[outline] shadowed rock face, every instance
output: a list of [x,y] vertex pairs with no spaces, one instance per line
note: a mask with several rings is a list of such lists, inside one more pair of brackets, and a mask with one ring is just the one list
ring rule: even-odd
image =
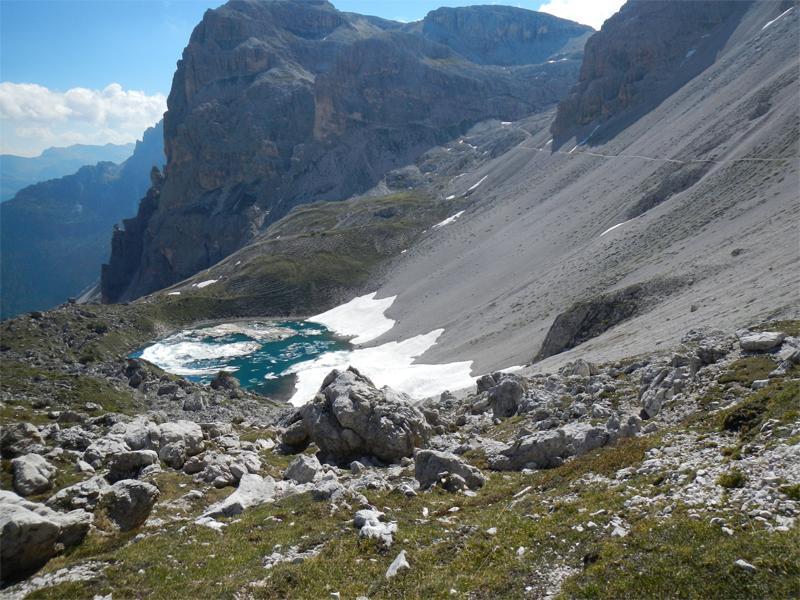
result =
[[[432,13],[424,23],[407,26],[337,11],[328,2],[234,0],[219,9],[208,11],[192,35],[175,72],[165,122],[166,177],[157,202],[148,201],[135,221],[126,223],[127,232],[115,234],[111,262],[102,275],[105,301],[125,300],[167,286],[213,264],[248,242],[263,226],[277,220],[298,203],[320,200],[340,200],[373,187],[387,171],[410,163],[425,150],[461,134],[471,124],[489,118],[515,120],[556,102],[574,82],[579,64],[574,52],[589,29],[574,23],[525,11],[514,11],[527,18],[519,19],[489,6]],[[557,53],[559,61],[545,62]]]
[[578,84],[560,104],[551,130],[557,145],[586,126],[603,122],[631,106],[654,101],[685,82],[708,66],[750,3],[745,1],[707,1],[677,2],[666,0],[631,0],[616,14],[606,21],[602,29],[587,41]]

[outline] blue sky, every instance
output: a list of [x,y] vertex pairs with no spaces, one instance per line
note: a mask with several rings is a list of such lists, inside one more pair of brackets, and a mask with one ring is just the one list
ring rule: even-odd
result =
[[[0,0],[0,151],[32,155],[49,146],[73,143],[122,143],[136,138],[149,121],[158,120],[170,87],[173,71],[192,30],[206,10],[223,4],[218,0]],[[340,10],[371,14],[394,20],[414,21],[440,6],[462,6],[482,2],[451,0],[332,0]],[[510,0],[503,2],[485,0],[481,3],[509,4],[535,10],[539,8],[598,27],[603,17],[614,12],[623,0]]]

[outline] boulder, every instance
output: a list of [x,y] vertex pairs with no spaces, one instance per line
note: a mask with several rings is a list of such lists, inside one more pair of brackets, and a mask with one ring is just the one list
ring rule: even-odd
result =
[[419,482],[421,488],[426,489],[435,484],[447,474],[457,475],[463,479],[467,487],[474,489],[482,487],[487,480],[478,469],[468,464],[452,453],[432,450],[419,450],[415,456],[415,477]]
[[164,423],[159,426],[160,437],[159,442],[162,447],[170,443],[183,442],[188,456],[192,456],[201,453],[204,447],[202,428],[197,424],[191,421],[183,420],[178,420],[180,421]]
[[127,445],[133,450],[158,450],[161,436],[159,426],[147,419],[139,418],[130,423],[126,424],[123,429],[123,438]]
[[256,452],[245,451],[233,456],[214,451],[209,451],[204,454],[189,458],[184,465],[183,470],[188,474],[196,474],[195,480],[207,482],[218,488],[237,484],[245,473],[256,474],[261,468],[261,463]]
[[495,386],[490,389],[488,393],[489,406],[491,406],[494,418],[504,418],[512,416],[517,412],[520,402],[525,394],[525,389],[521,383],[514,378],[509,377],[503,379]]
[[46,505],[54,510],[65,511],[77,509],[81,509],[89,511],[94,511],[102,495],[110,486],[106,479],[100,476],[96,476],[84,481],[62,489],[55,493],[46,501]]
[[562,429],[546,431],[539,431],[523,437],[498,452],[494,451],[486,455],[491,469],[496,470],[519,470],[526,467],[533,468],[548,468],[561,464],[563,457],[568,453],[569,441]]
[[109,482],[113,483],[120,480],[136,478],[144,467],[158,463],[158,456],[156,452],[152,450],[131,450],[114,455],[108,462],[109,470],[107,477]]
[[163,423],[158,428],[159,432],[158,445],[159,449],[158,456],[164,463],[173,468],[178,469],[182,468],[188,457],[196,455],[204,450],[204,437],[202,429],[198,424],[190,421],[181,420],[176,422]]
[[[413,454],[415,448],[425,445],[431,434],[431,430],[422,413],[412,405],[408,397],[389,388],[377,389],[370,380],[351,367],[343,372],[334,370],[326,377],[320,390],[314,399],[299,410],[299,416],[307,435],[307,439],[314,441],[320,449],[322,456],[340,462],[371,455],[385,462],[394,462]],[[289,439],[284,435],[283,443],[289,445]],[[292,439],[298,437],[293,430]]]
[[748,352],[764,352],[769,351],[781,346],[785,338],[785,334],[778,332],[758,332],[754,333],[747,333],[739,337],[739,342],[742,350]]
[[218,422],[212,422],[210,423],[201,423],[200,426],[204,434],[207,439],[215,439],[224,436],[233,434],[233,428],[230,423]]
[[399,572],[410,569],[410,565],[406,558],[406,553],[404,549],[397,556],[390,565],[386,572],[385,576],[388,580],[398,575]]
[[102,466],[112,457],[118,454],[129,451],[131,449],[121,436],[117,435],[110,435],[93,442],[84,452],[84,460],[94,468],[98,468]]
[[322,466],[316,457],[307,455],[300,455],[289,465],[284,474],[284,479],[293,480],[298,483],[308,483],[313,481],[322,475]]
[[276,494],[276,487],[274,479],[270,477],[263,478],[254,474],[244,474],[241,479],[237,490],[223,500],[213,505],[204,513],[203,517],[231,516],[242,513],[246,508],[274,501]]
[[53,432],[52,437],[55,444],[63,448],[68,450],[85,451],[91,444],[94,436],[79,426],[75,426],[58,430]]
[[175,469],[182,469],[187,459],[187,451],[185,443],[181,440],[179,440],[174,442],[163,445],[159,451],[158,456],[166,465]]
[[562,428],[568,444],[567,454],[572,455],[582,455],[596,448],[606,445],[610,439],[610,435],[606,428],[592,425],[588,423],[569,423]]
[[37,454],[27,454],[13,459],[11,463],[13,470],[13,481],[14,489],[21,495],[26,496],[43,492],[52,487],[52,481],[56,474],[56,469],[44,458]]
[[92,521],[92,515],[79,509],[65,514],[56,512],[41,504],[27,501],[13,493],[3,490],[0,494],[0,536],[2,540],[0,547],[0,577],[5,584],[24,578],[43,565],[62,548],[69,548],[80,543],[88,531]]
[[202,395],[198,394],[186,397],[183,403],[182,409],[187,412],[197,412],[205,410],[208,408],[208,403]]
[[44,441],[38,429],[33,424],[25,422],[4,424],[0,433],[0,453],[3,458],[13,458],[29,452],[29,448],[34,445],[42,446]]
[[135,528],[143,524],[149,515],[160,493],[156,487],[148,483],[136,480],[126,479],[115,483],[102,493],[98,506],[118,528],[122,531],[127,531]]

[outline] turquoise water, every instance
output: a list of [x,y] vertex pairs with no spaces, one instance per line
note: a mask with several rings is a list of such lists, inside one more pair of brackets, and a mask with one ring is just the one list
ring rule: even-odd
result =
[[350,349],[351,345],[345,340],[334,335],[322,325],[300,321],[268,322],[264,321],[215,325],[179,332],[136,352],[132,357],[142,357],[167,371],[197,382],[208,382],[221,370],[232,371],[243,387],[256,393],[279,399],[287,399],[294,390],[295,375],[286,375],[285,370],[300,362],[311,360],[324,353]]

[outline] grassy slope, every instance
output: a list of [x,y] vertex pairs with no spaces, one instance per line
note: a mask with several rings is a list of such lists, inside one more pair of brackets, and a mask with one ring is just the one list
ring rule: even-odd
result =
[[192,283],[216,278],[218,282],[202,289],[180,284],[169,289],[181,291],[180,297],[156,293],[146,301],[187,311],[199,303],[204,303],[202,311],[208,314],[206,318],[278,315],[305,315],[329,308],[338,301],[357,292],[382,263],[408,247],[423,230],[457,210],[454,203],[437,203],[422,192],[408,191],[378,198],[365,198],[349,201],[316,203],[297,207],[288,215],[273,225],[254,242],[218,264],[192,278]]

